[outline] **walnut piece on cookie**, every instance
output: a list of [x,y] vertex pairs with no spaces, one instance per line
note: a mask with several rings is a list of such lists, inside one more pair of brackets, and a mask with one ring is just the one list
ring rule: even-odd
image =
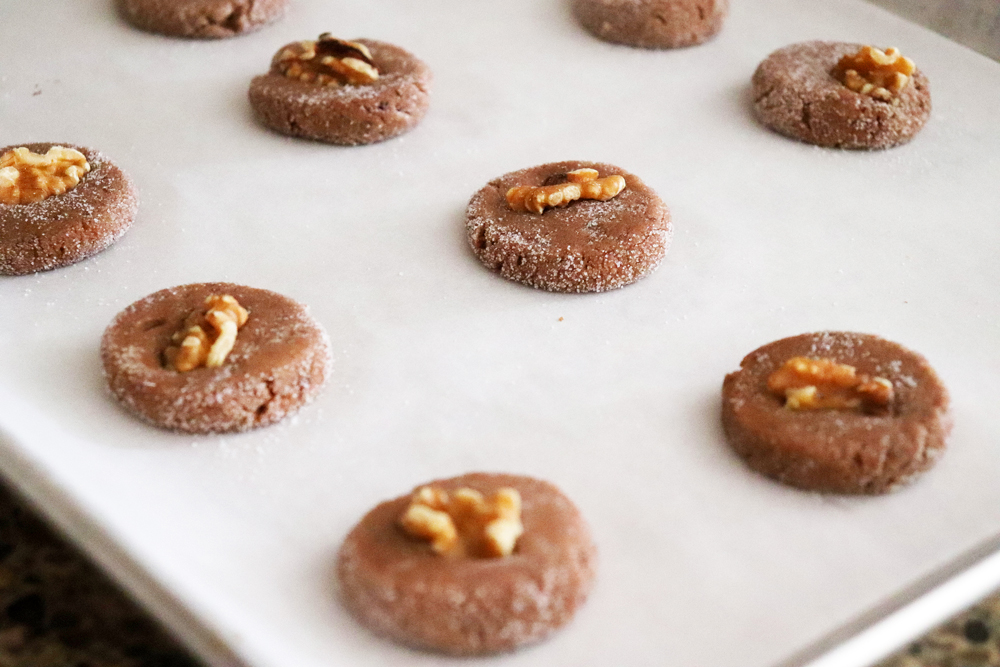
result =
[[[662,260],[670,245],[672,230],[669,211],[657,194],[638,177],[610,164],[576,161],[568,161],[541,165],[509,173],[491,181],[472,197],[466,212],[466,229],[470,246],[483,264],[509,279],[542,289],[563,292],[596,292],[619,288],[648,275]],[[599,190],[585,200],[577,194],[590,187]]]
[[249,317],[248,311],[231,295],[213,295],[206,297],[203,308],[192,311],[185,320],[184,324],[171,338],[171,344],[164,352],[165,366],[183,373],[198,367],[216,368],[222,365],[235,344],[239,328],[246,324]]
[[90,171],[90,165],[84,155],[75,149],[52,145],[44,155],[31,152],[28,148],[23,146],[14,148],[0,155],[0,204],[28,204],[38,202],[54,195],[63,194],[78,185],[82,177]]
[[546,208],[564,207],[577,200],[584,199],[607,201],[618,195],[627,186],[623,176],[617,174],[600,178],[597,169],[583,168],[565,173],[565,183],[539,186],[515,186],[510,188],[505,195],[509,207],[515,211],[525,211],[542,214]]
[[852,149],[883,149],[909,142],[926,123],[931,113],[931,98],[927,76],[896,52],[879,56],[874,49],[858,44],[815,41],[790,45],[772,53],[759,65],[752,78],[753,113],[763,125],[781,134],[804,142],[826,147]]
[[788,360],[768,377],[767,384],[769,390],[785,399],[785,407],[794,410],[828,409],[849,410],[861,409],[870,412],[885,410],[890,406],[894,396],[893,385],[888,379],[857,373],[855,367],[824,358],[816,359],[798,356]]
[[740,369],[726,376],[722,391],[722,421],[729,444],[756,471],[786,484],[813,491],[849,494],[880,494],[899,488],[930,467],[944,451],[951,425],[948,392],[924,357],[890,341],[866,333],[822,332],[781,339],[757,349],[743,358]]
[[134,187],[126,175],[104,155],[92,149],[67,144],[31,143],[0,148],[0,275],[22,275],[70,265],[104,250],[124,234],[133,223],[138,205]]
[[362,145],[386,140],[413,129],[424,116],[428,108],[431,77],[430,69],[413,55],[394,45],[367,39],[341,40],[324,33],[318,40],[289,43],[279,49],[273,58],[269,72],[252,80],[248,94],[251,105],[259,121],[268,128],[283,134],[341,145]]
[[489,473],[472,473],[419,486],[414,492],[377,505],[347,535],[337,557],[337,575],[342,602],[359,621],[373,631],[407,645],[458,655],[480,655],[510,650],[542,639],[569,622],[589,594],[596,571],[596,551],[586,524],[576,507],[553,484],[523,476]]
[[289,45],[276,55],[276,69],[286,77],[308,83],[315,83],[330,86],[370,84],[378,80],[379,74],[369,49],[363,43],[351,42],[332,37],[329,33],[324,33],[315,41],[304,41]]
[[[112,393],[130,413],[165,429],[196,433],[243,431],[272,424],[299,410],[319,393],[330,374],[331,355],[327,334],[300,303],[271,291],[225,283],[189,284],[162,290],[132,304],[116,316],[101,338],[101,353],[105,377]],[[199,348],[187,358],[181,345],[190,337]],[[211,339],[205,329],[217,329],[218,333]],[[205,339],[191,331],[197,325]]]
[[508,487],[498,489],[489,500],[474,489],[463,487],[451,493],[441,488],[426,485],[414,492],[410,504],[398,521],[402,529],[413,537],[428,540],[436,554],[476,557],[508,557],[513,551],[517,540],[524,531],[520,518],[521,500],[518,490]]
[[895,105],[899,105],[899,94],[906,86],[916,68],[912,60],[902,56],[896,48],[890,47],[884,52],[874,47],[864,46],[857,53],[844,55],[834,68],[833,75],[841,81],[851,90]]

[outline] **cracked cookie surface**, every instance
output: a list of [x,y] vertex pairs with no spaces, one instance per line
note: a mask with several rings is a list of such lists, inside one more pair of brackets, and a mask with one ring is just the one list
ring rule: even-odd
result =
[[288,8],[289,0],[117,0],[118,12],[130,23],[141,30],[170,36],[192,38],[227,38],[256,30],[280,18]]
[[[202,283],[164,289],[134,303],[117,315],[102,337],[101,354],[106,381],[112,393],[126,409],[145,420],[163,428],[192,433],[243,431],[272,424],[297,411],[317,395],[330,374],[331,356],[330,345],[325,331],[307,312],[303,305],[272,291],[225,283]],[[190,312],[203,307],[206,297],[216,294],[231,294],[250,314],[224,364],[217,368],[199,368],[183,373],[166,368],[163,354]]]
[[843,56],[855,53],[862,48],[861,44],[815,41],[790,45],[774,52],[759,65],[752,79],[753,113],[762,124],[779,133],[805,142],[822,146],[849,149],[884,149],[911,141],[930,117],[931,101],[928,78],[918,69],[913,73],[911,82],[900,92],[897,104],[884,102],[850,89],[833,76],[832,71]]
[[342,145],[358,145],[374,143],[394,137],[413,129],[423,118],[428,108],[432,75],[428,66],[413,55],[394,45],[373,40],[359,39],[352,41],[363,44],[370,50],[374,64],[379,73],[378,79],[370,84],[331,86],[289,78],[279,70],[279,59],[283,51],[296,43],[289,44],[279,49],[272,62],[270,72],[253,78],[248,94],[251,105],[259,122],[271,129],[286,135]]

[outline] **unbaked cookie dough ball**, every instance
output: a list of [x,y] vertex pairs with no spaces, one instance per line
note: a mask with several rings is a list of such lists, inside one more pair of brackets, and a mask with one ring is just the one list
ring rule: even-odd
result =
[[133,222],[138,205],[134,187],[126,175],[104,155],[95,150],[68,144],[32,143],[0,147],[0,275],[22,275],[69,265],[102,251],[124,234]]
[[753,112],[760,122],[778,133],[809,143],[827,147],[854,149],[883,149],[908,142],[919,132],[931,114],[931,98],[927,77],[895,49],[880,50],[859,44],[814,41],[790,45],[774,52],[760,64],[752,78]]
[[137,301],[118,314],[105,331],[100,346],[105,378],[113,395],[133,414],[157,426],[190,433],[235,432],[273,424],[296,411],[317,396],[330,374],[331,356],[330,345],[324,329],[307,313],[305,306],[275,292],[227,283],[206,283],[167,288]]
[[344,41],[323,33],[318,40],[291,43],[281,48],[273,58],[269,73],[253,78],[249,91],[249,99],[259,122],[282,134],[343,145],[371,144],[394,137],[413,129],[427,112],[432,75],[429,68],[413,55],[392,44],[364,39]]
[[[507,278],[541,289],[560,292],[597,292],[615,289],[639,280],[658,266],[668,250],[673,235],[669,212],[659,196],[637,176],[611,164],[579,161],[567,161],[541,165],[509,173],[491,181],[473,196],[467,208],[466,229],[471,248],[484,265]],[[587,190],[595,188],[597,196],[587,197]]]
[[796,336],[772,342],[746,355],[737,371],[726,376],[722,391],[722,422],[730,445],[754,470],[789,485],[813,491],[848,494],[881,494],[900,487],[933,465],[944,450],[951,424],[948,392],[923,356],[875,335],[844,332],[822,332]]
[[227,38],[256,30],[282,17],[289,6],[289,0],[116,0],[119,12],[129,23],[142,30],[169,36],[191,38]]
[[729,8],[729,0],[572,0],[573,11],[582,25],[595,36],[605,41],[646,48],[673,48],[691,46],[705,42],[721,30]]
[[350,612],[374,632],[411,646],[460,655],[476,655],[506,651],[541,640],[570,621],[591,590],[596,568],[596,550],[586,523],[573,503],[550,483],[528,477],[507,474],[475,473],[429,482],[409,494],[383,503],[372,509],[346,537],[338,555],[337,574],[342,600]]

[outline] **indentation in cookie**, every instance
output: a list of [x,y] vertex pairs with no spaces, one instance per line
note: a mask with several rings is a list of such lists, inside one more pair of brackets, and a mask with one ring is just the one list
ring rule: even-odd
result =
[[903,86],[896,75],[909,68],[898,62],[898,54],[892,54],[892,83],[885,77],[872,75],[874,80],[898,89],[895,93],[865,80],[854,81],[855,91],[838,78],[838,65],[848,58],[850,63],[868,47],[855,44],[816,41],[790,45],[774,52],[759,65],[752,78],[753,113],[762,124],[779,133],[805,142],[827,147],[855,149],[883,149],[908,142],[918,133],[930,116],[931,102],[927,77],[918,69],[913,69]]
[[[639,178],[616,166],[602,163],[569,161],[542,165],[510,173],[490,182],[471,198],[466,215],[466,229],[470,246],[485,266],[498,271],[505,277],[541,289],[564,292],[591,292],[611,290],[631,283],[650,273],[662,260],[670,244],[672,229],[669,212],[658,195]],[[566,207],[548,209],[541,215],[532,212],[512,210],[505,195],[514,187],[538,187],[582,168],[620,177],[626,186],[610,200],[574,201]]]
[[414,495],[426,487],[453,496],[473,492],[482,498],[496,498],[505,489],[516,492],[521,500],[522,531],[511,554],[501,557],[470,557],[465,554],[440,555],[428,541],[412,537],[399,526],[399,519],[413,503],[413,493],[382,503],[369,512],[347,535],[337,557],[337,577],[343,602],[358,620],[375,632],[405,644],[458,655],[479,655],[510,650],[542,639],[569,622],[590,593],[596,569],[596,552],[587,525],[573,503],[550,483],[522,476],[488,473],[473,473],[449,479],[432,481],[414,491]]
[[[117,315],[105,332],[100,345],[105,377],[112,393],[128,411],[162,428],[193,433],[240,431],[275,423],[315,398],[329,376],[331,360],[329,340],[321,326],[310,317],[302,305],[275,292],[226,283],[206,283],[164,289],[134,303]],[[165,359],[164,351],[177,344],[173,339],[177,332],[188,333],[191,313],[204,314],[206,298],[229,294],[249,313],[223,362],[213,368],[201,364],[180,372]]]
[[[854,494],[878,494],[897,489],[931,466],[943,452],[951,425],[948,394],[937,375],[921,355],[874,335],[845,332],[822,332],[785,338],[756,349],[743,359],[739,370],[725,377],[722,392],[722,421],[729,444],[756,471],[790,485],[814,491]],[[865,409],[864,399],[851,393],[845,397],[852,405],[826,406],[804,410],[786,408],[787,393],[774,391],[769,380],[795,358],[822,359],[841,366],[844,381],[835,384],[856,387],[861,379],[882,381],[871,390],[892,401],[876,410]],[[821,383],[815,376],[809,382]]]
[[[396,46],[372,40],[359,39],[344,43],[360,46],[370,54],[370,64],[362,59],[348,57],[327,63],[339,67],[347,63],[355,74],[364,74],[363,79],[341,81],[328,72],[304,67],[295,54],[302,52],[309,54],[313,47],[306,48],[300,41],[282,46],[272,60],[269,73],[253,78],[247,95],[259,121],[267,127],[283,134],[343,145],[360,145],[386,140],[413,129],[424,116],[428,108],[431,73],[428,67],[413,55]],[[318,52],[305,62],[324,57]]]
[[[32,153],[38,157],[29,160],[46,162],[31,176],[32,192],[45,195],[27,203],[0,203],[0,275],[20,275],[67,266],[104,250],[126,232],[134,220],[138,204],[134,188],[127,176],[105,156],[95,150],[68,144],[36,143],[0,147],[0,155]],[[72,159],[50,161],[45,157],[53,150]],[[62,172],[54,181],[48,181],[49,169]],[[43,187],[35,175],[49,183]]]

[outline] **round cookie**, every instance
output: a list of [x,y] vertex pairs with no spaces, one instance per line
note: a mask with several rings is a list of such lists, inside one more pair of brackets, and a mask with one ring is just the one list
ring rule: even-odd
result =
[[753,112],[763,125],[781,134],[819,146],[852,149],[882,149],[905,143],[912,139],[926,123],[932,110],[928,79],[919,69],[913,72],[910,82],[901,90],[896,104],[888,103],[850,89],[833,76],[832,71],[843,56],[855,53],[863,46],[859,44],[815,41],[791,45],[775,51],[759,65],[752,78]]
[[[541,165],[509,173],[491,181],[473,196],[467,208],[466,227],[470,245],[483,264],[507,278],[541,289],[562,292],[599,292],[621,287],[642,278],[658,266],[668,250],[672,236],[672,227],[668,210],[657,194],[638,177],[610,164],[578,161],[566,161]],[[616,174],[624,176],[626,188],[610,201],[578,200],[563,208],[548,209],[542,215],[511,210],[506,200],[507,189],[516,186],[542,186],[565,181],[565,173],[582,168],[596,169],[601,177]]]
[[31,152],[44,154],[55,144],[76,150],[83,154],[90,165],[90,171],[83,175],[77,185],[66,192],[29,204],[0,204],[0,275],[22,275],[69,265],[106,249],[126,232],[133,222],[138,204],[134,187],[126,175],[104,155],[95,150],[69,144],[33,143],[8,146],[0,149],[0,156],[18,147],[28,148]]
[[130,23],[141,30],[175,37],[196,38],[227,38],[254,31],[280,18],[288,8],[289,0],[116,0],[120,14]]
[[394,45],[373,40],[354,40],[368,48],[380,77],[371,84],[331,86],[289,78],[279,71],[281,54],[298,43],[287,44],[275,54],[269,73],[253,78],[249,90],[249,99],[258,120],[271,129],[283,134],[341,145],[359,145],[379,142],[402,134],[414,128],[424,116],[429,105],[429,94],[432,75],[426,64],[408,52]]
[[[873,335],[843,332],[822,332],[796,336],[772,342],[750,353],[742,360],[740,370],[726,376],[722,391],[722,422],[730,445],[754,470],[789,485],[813,491],[849,494],[878,494],[895,490],[931,466],[943,452],[950,427],[948,392],[924,357],[895,343]],[[852,410],[791,410],[785,407],[783,398],[768,391],[768,377],[787,360],[798,356],[816,359],[828,359],[855,367],[857,372],[891,381],[895,396],[886,412],[873,414]]]
[[696,45],[708,40],[721,30],[729,8],[729,0],[573,0],[573,11],[580,23],[595,36],[605,41],[646,48],[675,48]]
[[[162,290],[137,301],[118,314],[105,331],[100,345],[105,377],[112,394],[132,413],[151,423],[164,428],[191,433],[243,431],[276,423],[317,396],[330,373],[331,355],[327,334],[301,304],[271,291],[225,283],[189,284]],[[204,304],[206,296],[229,294],[250,312],[246,324],[239,329],[233,349],[220,368],[199,367],[184,373],[165,368],[164,353],[174,334],[183,328],[186,317]]]
[[512,555],[499,558],[444,557],[433,552],[427,543],[408,536],[396,524],[411,500],[410,494],[382,503],[370,511],[346,537],[338,555],[337,572],[342,600],[351,613],[372,630],[407,645],[454,654],[482,654],[505,651],[540,640],[568,622],[587,597],[595,575],[596,553],[587,525],[575,506],[552,484],[532,478],[506,474],[472,473],[427,484],[451,491],[466,486],[487,495],[507,486],[517,489],[523,501],[521,517],[524,529]]

